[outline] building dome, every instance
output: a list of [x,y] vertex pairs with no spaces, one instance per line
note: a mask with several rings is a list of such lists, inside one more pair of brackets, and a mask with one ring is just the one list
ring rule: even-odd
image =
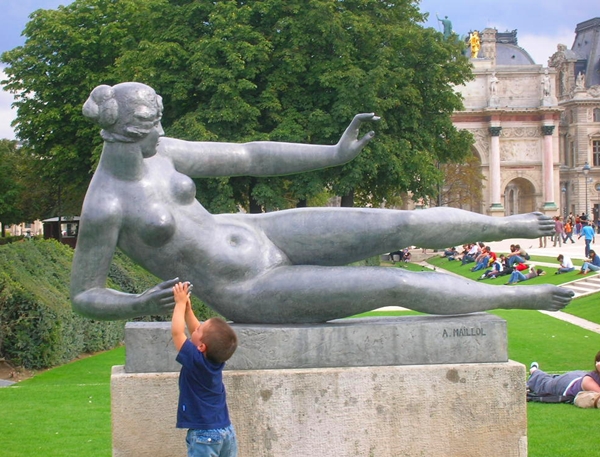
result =
[[522,48],[516,45],[506,43],[496,42],[496,65],[534,65],[535,63],[531,56]]

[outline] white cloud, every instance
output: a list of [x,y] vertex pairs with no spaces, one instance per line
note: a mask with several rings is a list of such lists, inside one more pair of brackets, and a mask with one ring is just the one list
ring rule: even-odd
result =
[[573,43],[575,35],[573,30],[558,30],[555,34],[551,35],[530,34],[526,33],[518,36],[518,40],[519,46],[526,50],[534,60],[536,64],[540,64],[546,67],[550,57],[557,51],[558,44],[565,44],[569,50]]
[[[11,105],[13,102],[13,95],[6,91],[2,90],[0,92],[0,139],[15,139],[15,134],[13,129],[11,126],[11,122],[16,118],[16,110],[11,109]],[[3,68],[0,68],[0,80],[4,80],[5,76]]]

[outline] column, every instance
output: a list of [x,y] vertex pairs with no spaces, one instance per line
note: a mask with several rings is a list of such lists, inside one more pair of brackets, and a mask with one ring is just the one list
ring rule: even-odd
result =
[[555,126],[553,125],[542,125],[542,132],[544,137],[543,142],[543,149],[542,168],[544,187],[543,191],[544,193],[544,210],[556,210],[557,208],[555,203],[554,188],[554,178],[553,155],[553,137],[552,137]]
[[490,211],[495,212],[504,211],[501,201],[501,184],[500,161],[500,143],[499,138],[502,127],[498,126],[490,126],[489,131],[491,136],[490,143],[489,171],[490,177]]

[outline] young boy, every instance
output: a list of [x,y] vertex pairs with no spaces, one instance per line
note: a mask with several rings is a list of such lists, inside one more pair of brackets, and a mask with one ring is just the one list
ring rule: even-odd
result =
[[[176,359],[182,366],[179,379],[180,392],[177,416],[177,428],[188,428],[186,441],[189,457],[217,456],[222,457],[236,457],[238,452],[235,431],[230,421],[226,401],[225,388],[222,381],[222,372],[225,361],[229,359],[237,348],[237,336],[231,327],[222,319],[212,318],[202,323],[194,315],[189,297],[190,284],[180,282],[173,287],[175,303],[172,320],[172,336],[175,347],[179,351]],[[188,339],[185,333],[186,324],[192,338]]]

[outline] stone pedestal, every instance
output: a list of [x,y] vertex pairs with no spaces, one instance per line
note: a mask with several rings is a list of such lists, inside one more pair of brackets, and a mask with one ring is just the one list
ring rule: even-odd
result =
[[[235,325],[241,344],[224,375],[231,417],[238,434],[241,457],[317,455],[321,457],[368,456],[418,456],[422,455],[465,456],[495,455],[524,457],[527,453],[525,385],[525,366],[507,360],[505,321],[483,313],[466,316],[423,316],[377,319],[344,320],[321,325],[275,326]],[[127,359],[125,367],[114,367],[111,382],[113,426],[113,456],[185,456],[185,431],[174,429],[178,391],[177,382],[178,374],[170,364],[172,343],[165,324],[128,324],[126,331]],[[143,365],[144,358],[153,371],[147,372]]]

